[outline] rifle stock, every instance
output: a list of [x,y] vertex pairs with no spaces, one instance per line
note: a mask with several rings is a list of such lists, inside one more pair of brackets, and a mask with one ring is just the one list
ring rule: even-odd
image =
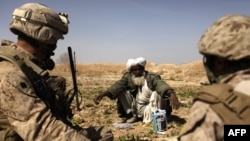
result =
[[74,96],[76,100],[76,107],[79,112],[80,108],[80,103],[78,97],[78,92],[79,92],[78,90],[76,76],[76,72],[75,65],[73,60],[72,51],[71,47],[68,47],[68,51],[70,66],[72,76],[73,84],[73,95],[70,97],[69,102],[71,105],[71,101],[72,103]]

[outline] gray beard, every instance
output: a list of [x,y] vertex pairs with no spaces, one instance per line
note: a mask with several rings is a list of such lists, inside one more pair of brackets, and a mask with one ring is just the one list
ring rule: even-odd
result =
[[139,86],[143,86],[145,82],[145,72],[142,76],[138,77],[136,77],[136,76],[132,74],[132,81],[135,85]]

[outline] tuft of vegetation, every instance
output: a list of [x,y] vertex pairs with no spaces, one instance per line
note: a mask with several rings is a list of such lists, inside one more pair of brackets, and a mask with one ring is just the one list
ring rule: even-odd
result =
[[126,134],[128,135],[120,136],[118,140],[119,141],[150,141],[148,140],[150,139],[141,137],[138,135],[131,134],[133,135]]
[[200,87],[196,86],[198,87],[191,86],[193,87],[190,86],[186,86],[188,87],[181,87],[175,88],[175,90],[180,98],[182,99],[186,99],[193,98],[195,95],[200,89]]
[[[178,110],[174,110],[172,114],[174,119],[166,124],[168,124],[168,128],[164,135],[159,134],[154,132],[152,124],[146,124],[146,125],[141,122],[135,123],[133,125],[133,129],[128,129],[123,130],[117,129],[111,125],[112,123],[120,121],[117,112],[116,100],[111,100],[105,97],[98,106],[93,103],[93,98],[98,94],[102,93],[103,91],[117,80],[119,80],[124,72],[125,68],[125,64],[81,64],[77,65],[77,79],[78,87],[82,95],[83,102],[81,104],[81,111],[77,111],[75,107],[75,100],[73,100],[72,105],[74,114],[78,115],[78,117],[74,117],[71,121],[73,124],[78,125],[82,127],[99,126],[105,126],[111,129],[114,133],[115,140],[122,141],[152,141],[161,139],[171,137],[176,137],[179,133],[183,125],[185,124],[188,113],[188,111],[192,105],[192,99],[196,93],[202,86],[194,85],[196,82],[200,82],[205,75],[201,66],[202,62],[200,62],[191,64],[192,69],[187,68],[189,65],[178,65],[180,66],[172,65],[154,65],[148,66],[148,69],[154,70],[154,72],[162,74],[163,80],[171,80],[168,84],[174,88],[181,102],[181,108]],[[65,54],[63,54],[59,62],[65,62],[58,65],[57,64],[55,68],[50,74],[60,75],[64,76],[67,81],[67,88],[73,88],[72,83],[73,85],[70,71],[69,66],[64,59],[66,59]]]

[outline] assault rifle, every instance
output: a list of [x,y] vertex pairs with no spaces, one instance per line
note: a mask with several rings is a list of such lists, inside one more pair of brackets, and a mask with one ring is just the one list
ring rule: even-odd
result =
[[68,51],[70,66],[72,76],[73,82],[73,89],[72,89],[68,92],[68,96],[70,96],[70,92],[71,94],[73,90],[73,93],[69,99],[69,104],[71,104],[75,96],[76,103],[76,107],[79,112],[80,110],[80,105],[79,96],[81,96],[81,100],[82,100],[82,96],[79,90],[78,91],[76,76],[76,71],[75,62],[74,64],[75,60],[75,53],[74,55],[74,62],[73,59],[72,51],[71,47],[68,47]]

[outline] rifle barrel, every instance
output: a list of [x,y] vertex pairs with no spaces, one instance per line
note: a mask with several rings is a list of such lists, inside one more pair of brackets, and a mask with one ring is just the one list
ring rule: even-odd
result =
[[68,47],[68,51],[70,64],[71,71],[73,82],[74,92],[73,96],[75,96],[76,100],[76,106],[78,111],[80,110],[80,106],[77,93],[78,93],[78,90],[76,78],[76,72],[74,63],[72,54],[72,50],[71,47]]

